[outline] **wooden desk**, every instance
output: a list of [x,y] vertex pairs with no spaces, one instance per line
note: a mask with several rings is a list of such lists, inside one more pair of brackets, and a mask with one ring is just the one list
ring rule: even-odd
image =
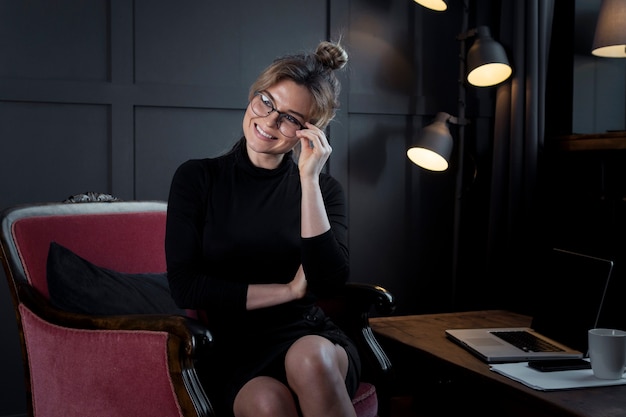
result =
[[[545,392],[535,390],[489,370],[489,366],[475,356],[446,338],[444,331],[449,328],[529,326],[531,319],[527,316],[500,310],[372,318],[371,327],[384,346],[394,343],[409,349],[402,357],[391,358],[394,369],[410,373],[408,380],[419,381],[422,376],[432,379],[433,375],[437,378],[438,391],[435,395],[421,383],[413,393],[417,407],[434,397],[439,404],[434,409],[442,408],[441,414],[433,414],[432,409],[423,415],[451,415],[450,410],[484,416],[581,417],[626,417],[626,386],[618,386]],[[466,405],[453,404],[468,399],[472,400]]]

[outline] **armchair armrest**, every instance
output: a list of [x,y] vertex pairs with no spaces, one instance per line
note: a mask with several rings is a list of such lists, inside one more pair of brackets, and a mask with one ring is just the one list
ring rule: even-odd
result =
[[209,329],[197,320],[189,317],[159,314],[139,315],[93,316],[63,311],[55,307],[42,295],[30,285],[20,285],[18,289],[19,297],[31,311],[53,324],[70,328],[92,330],[137,330],[166,332],[176,336],[185,341],[184,347],[186,355],[195,356],[198,352],[211,348],[213,341],[213,337]]
[[324,310],[328,316],[348,334],[356,344],[363,364],[363,372],[362,379],[373,381],[387,381],[391,370],[391,362],[375,337],[369,323],[370,316],[374,313],[381,315],[391,315],[395,309],[395,303],[393,295],[384,288],[376,285],[365,283],[347,282],[340,295],[321,299],[318,303]]
[[[48,409],[56,400],[80,404],[77,409],[89,410],[101,403],[108,403],[113,397],[123,410],[120,414],[133,415],[142,415],[150,410],[157,414],[170,415],[178,406],[185,416],[214,417],[212,406],[201,384],[195,368],[198,357],[207,354],[212,345],[213,337],[209,330],[198,321],[184,316],[150,315],[91,316],[63,311],[56,308],[41,294],[28,285],[20,285],[17,289],[22,303],[19,308],[22,316],[22,337],[30,340],[29,346],[37,346],[27,351],[31,385],[29,391],[41,391],[51,378],[63,380],[64,384],[58,384],[59,390],[51,390],[47,396],[32,396],[41,402],[30,405],[34,408]],[[81,373],[82,363],[89,363],[89,379],[83,381],[73,376],[75,372]],[[132,409],[138,403],[146,404],[141,410]],[[97,388],[103,384],[109,388],[103,391]],[[167,398],[176,398],[176,404]],[[144,379],[150,379],[150,384],[145,383]]]
[[350,282],[346,283],[344,291],[349,300],[353,300],[354,304],[362,313],[369,314],[373,308],[379,315],[391,315],[395,309],[395,301],[393,295],[383,287],[376,285],[364,283]]

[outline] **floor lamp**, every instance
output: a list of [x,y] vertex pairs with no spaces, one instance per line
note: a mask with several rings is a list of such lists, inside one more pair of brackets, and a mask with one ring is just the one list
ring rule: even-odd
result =
[[[505,50],[499,43],[492,39],[489,28],[483,25],[469,31],[469,0],[463,0],[463,11],[461,31],[457,38],[459,45],[458,107],[456,116],[441,112],[437,114],[433,123],[425,127],[417,136],[415,143],[407,151],[408,158],[417,165],[430,171],[443,171],[448,168],[453,148],[456,143],[457,159],[454,208],[453,240],[451,298],[454,307],[456,299],[456,290],[460,239],[461,197],[463,189],[463,164],[465,133],[465,127],[469,122],[465,117],[466,103],[466,82],[477,87],[487,87],[499,84],[507,80],[512,73]],[[434,11],[444,11],[448,8],[444,0],[413,0],[417,3]],[[448,125],[453,124],[458,126],[456,141],[452,137]],[[469,50],[466,49],[466,40],[472,37],[477,37]]]
[[626,58],[626,1],[622,0],[603,0],[599,12],[592,48],[592,54],[599,57],[616,58]]

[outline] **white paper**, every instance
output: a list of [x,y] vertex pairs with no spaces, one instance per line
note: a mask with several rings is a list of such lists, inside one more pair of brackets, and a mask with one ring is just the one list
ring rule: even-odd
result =
[[496,364],[490,365],[491,370],[523,384],[531,388],[544,391],[594,387],[620,385],[626,384],[626,378],[615,380],[605,380],[594,377],[592,369],[545,372],[539,371],[528,366],[528,362],[521,362],[519,363]]

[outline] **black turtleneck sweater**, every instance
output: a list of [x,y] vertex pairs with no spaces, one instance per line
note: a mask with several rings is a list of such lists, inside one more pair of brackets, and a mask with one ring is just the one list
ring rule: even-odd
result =
[[[347,224],[344,192],[339,183],[327,174],[320,174],[320,185],[331,228],[327,233],[311,238],[301,238],[301,188],[298,167],[289,153],[278,168],[271,170],[255,167],[248,158],[245,142],[241,141],[232,151],[220,157],[187,161],[178,168],[173,178],[169,195],[166,237],[166,251],[168,275],[172,295],[181,308],[205,310],[212,330],[216,336],[226,336],[234,343],[240,343],[263,334],[265,338],[273,331],[300,319],[311,307],[317,294],[331,292],[346,282],[348,274]],[[308,284],[308,294],[303,299],[269,308],[245,311],[248,284],[287,283],[292,280],[300,264],[303,265]]]

